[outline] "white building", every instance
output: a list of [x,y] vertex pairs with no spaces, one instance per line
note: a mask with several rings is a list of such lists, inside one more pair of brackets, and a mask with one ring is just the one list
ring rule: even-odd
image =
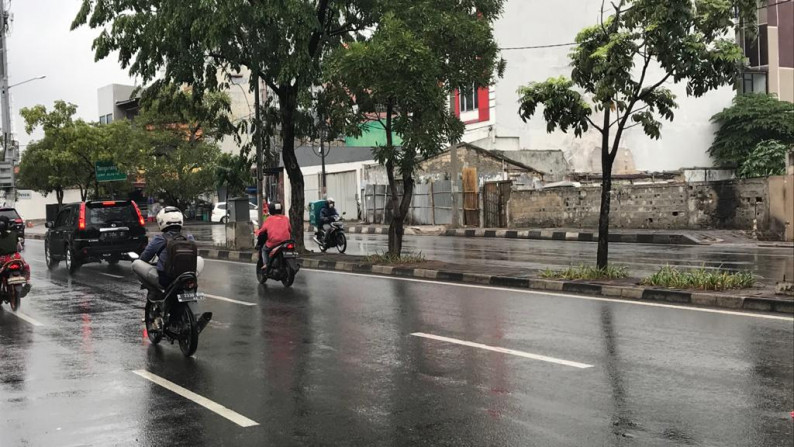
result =
[[[534,81],[541,82],[550,77],[570,76],[571,70],[568,54],[573,46],[567,45],[545,48],[525,48],[573,43],[579,30],[598,23],[602,4],[601,0],[559,0],[551,3],[540,0],[507,0],[503,16],[495,23],[495,35],[507,65],[504,77],[487,91],[479,92],[476,97],[462,98],[456,94],[455,109],[463,121],[468,123],[464,140],[484,148],[509,151],[522,149],[537,150],[559,149],[563,151],[570,167],[577,172],[600,172],[600,133],[591,130],[581,139],[558,131],[548,135],[541,109],[529,123],[524,123],[518,115],[518,88]],[[640,128],[630,129],[624,136],[615,166],[615,173],[674,170],[684,167],[713,165],[706,150],[711,145],[715,128],[710,122],[710,117],[729,105],[735,93],[729,85],[699,98],[687,98],[684,84],[675,85],[671,82],[666,85],[676,94],[679,105],[673,122],[663,122],[661,140],[652,140],[645,135]],[[648,78],[653,81],[664,77],[658,69],[651,69]]]

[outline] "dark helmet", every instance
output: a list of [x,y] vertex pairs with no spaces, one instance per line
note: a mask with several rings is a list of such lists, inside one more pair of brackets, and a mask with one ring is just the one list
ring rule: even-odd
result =
[[282,203],[275,202],[274,203],[270,203],[268,207],[270,216],[271,215],[278,215],[283,214],[283,208],[281,204]]
[[6,216],[0,216],[0,234],[5,234],[9,229],[10,225],[10,221],[8,217]]

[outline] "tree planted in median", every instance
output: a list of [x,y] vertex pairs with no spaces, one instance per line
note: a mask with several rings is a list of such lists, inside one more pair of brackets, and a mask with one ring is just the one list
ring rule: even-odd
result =
[[[381,123],[387,140],[374,149],[375,159],[386,168],[389,185],[392,216],[389,229],[388,255],[400,257],[405,219],[409,211],[414,189],[414,175],[420,162],[439,153],[451,144],[456,144],[463,135],[465,125],[450,111],[449,98],[455,90],[470,90],[489,86],[503,68],[492,32],[492,23],[502,11],[503,0],[460,1],[456,0],[392,0],[384,4],[384,11],[377,28],[368,39],[338,48],[327,67],[328,89],[341,103],[348,97],[354,104],[358,115],[351,120],[350,134],[359,133],[361,123],[374,120]],[[395,134],[402,138],[402,144],[397,147],[392,139]]]
[[619,0],[603,6],[611,10],[611,15],[593,26],[582,30],[576,37],[576,45],[570,53],[572,68],[571,78],[554,78],[540,83],[534,82],[520,89],[520,116],[527,122],[542,105],[548,132],[558,129],[564,132],[571,130],[580,137],[592,127],[601,134],[602,185],[597,260],[597,266],[602,269],[608,266],[609,217],[612,167],[625,131],[638,126],[651,138],[661,138],[661,119],[672,121],[677,107],[676,98],[666,84],[685,82],[687,95],[699,97],[721,86],[732,84],[739,74],[745,59],[742,49],[736,44],[733,31],[755,21],[757,0]]

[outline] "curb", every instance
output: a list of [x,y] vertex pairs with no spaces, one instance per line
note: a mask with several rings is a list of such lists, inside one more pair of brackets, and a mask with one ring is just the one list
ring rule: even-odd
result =
[[[598,242],[598,234],[591,232],[573,232],[542,230],[505,230],[467,229],[449,229],[442,235],[457,237],[474,237],[543,240],[564,241],[593,242]],[[623,233],[609,233],[609,242],[674,245],[707,245],[690,236],[683,234]]]
[[[615,299],[680,304],[702,307],[794,314],[794,301],[759,297],[749,297],[726,295],[708,292],[661,289],[632,286],[616,286],[574,281],[556,281],[552,280],[455,272],[448,271],[391,267],[391,266],[364,265],[356,263],[303,258],[300,267],[313,269],[421,279],[428,279],[490,286],[592,295]],[[205,258],[240,262],[253,263],[257,261],[257,253],[214,249],[198,248],[199,255]],[[31,239],[44,239],[43,235],[31,235]]]

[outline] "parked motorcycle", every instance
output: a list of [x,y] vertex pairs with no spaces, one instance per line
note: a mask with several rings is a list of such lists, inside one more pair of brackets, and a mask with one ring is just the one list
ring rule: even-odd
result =
[[[164,337],[173,344],[177,340],[183,354],[188,357],[193,355],[197,349],[199,335],[212,317],[211,313],[200,314],[198,302],[206,297],[198,291],[197,272],[187,272],[179,276],[165,289],[156,286],[138,275],[141,283],[141,289],[147,290],[147,301],[145,307],[144,321],[149,339],[153,344],[158,344]],[[128,255],[133,261],[139,259],[139,255],[131,251]],[[204,262],[199,257],[199,266]]]
[[331,227],[328,231],[329,234],[325,234],[321,231],[319,236],[315,236],[313,239],[315,243],[317,243],[321,251],[325,252],[332,247],[336,247],[339,253],[345,253],[347,246],[346,236],[344,232],[344,226],[340,216],[336,216],[333,222],[329,223]]
[[295,250],[295,240],[290,240],[270,249],[269,254],[268,265],[264,267],[264,251],[269,249],[263,246],[260,251],[260,255],[256,267],[257,280],[264,285],[268,279],[273,279],[281,282],[286,287],[290,287],[293,283],[300,266],[298,262],[298,254]]
[[27,280],[23,274],[24,268],[24,262],[20,259],[14,259],[5,263],[0,269],[0,303],[4,302],[9,303],[12,311],[16,312],[21,305],[21,299],[23,296],[23,289],[27,284]]

